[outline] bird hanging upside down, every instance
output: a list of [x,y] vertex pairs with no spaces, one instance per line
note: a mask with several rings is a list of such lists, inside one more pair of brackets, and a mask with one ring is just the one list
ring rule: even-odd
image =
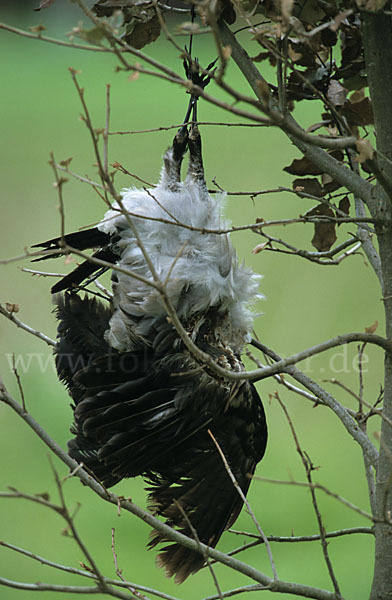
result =
[[[65,236],[66,245],[79,249],[95,248],[94,257],[113,265],[112,278],[113,298],[106,306],[94,298],[82,297],[77,293],[102,270],[102,265],[88,259],[53,287],[52,292],[66,292],[55,296],[59,321],[56,361],[59,377],[67,386],[74,403],[73,439],[69,443],[69,455],[92,471],[105,486],[112,486],[122,479],[142,475],[148,484],[150,510],[179,531],[214,548],[224,531],[234,523],[242,507],[242,501],[230,478],[210,432],[215,438],[244,494],[248,491],[252,473],[266,450],[267,430],[263,406],[254,385],[250,381],[225,379],[197,359],[186,349],[167,315],[159,290],[149,284],[154,282],[146,254],[160,280],[166,283],[166,293],[190,339],[220,366],[235,372],[244,370],[240,354],[250,335],[252,314],[248,307],[257,298],[258,277],[239,262],[227,234],[202,233],[205,229],[221,229],[226,226],[221,217],[222,196],[217,200],[212,199],[205,184],[200,135],[196,125],[182,127],[164,157],[164,165],[158,186],[149,190],[127,189],[122,192],[122,209],[116,201],[97,227]],[[149,546],[165,543],[157,562],[180,583],[203,566],[206,557],[169,540],[163,533],[154,531]],[[188,173],[183,183],[180,176],[181,163],[188,147],[190,155]],[[38,245],[48,250],[62,248],[64,241],[59,238]]]

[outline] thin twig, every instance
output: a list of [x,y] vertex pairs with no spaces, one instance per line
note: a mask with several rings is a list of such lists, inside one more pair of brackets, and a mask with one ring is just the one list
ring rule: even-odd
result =
[[106,112],[105,127],[103,133],[104,144],[103,145],[103,165],[105,173],[108,173],[108,136],[110,121],[110,84],[106,84]]
[[302,482],[294,480],[280,480],[264,477],[257,476],[253,476],[253,479],[269,483],[281,485],[291,485],[301,487],[305,487],[309,489],[318,489],[322,491],[327,495],[335,499],[343,504],[348,508],[359,514],[363,517],[371,521],[376,521],[371,514],[365,511],[356,505],[352,503],[342,496],[330,490],[325,486],[321,484],[312,482]]
[[277,400],[285,415],[289,425],[295,443],[296,449],[302,461],[308,481],[314,510],[319,528],[322,548],[325,561],[337,598],[341,598],[340,588],[333,568],[332,562],[329,555],[328,546],[325,535],[325,529],[322,518],[317,499],[313,485],[312,476],[313,465],[309,457],[302,449],[292,421],[286,407],[280,398],[278,393],[276,391],[274,396]]
[[54,155],[51,151],[50,155],[50,159],[49,163],[53,170],[55,177],[55,186],[58,191],[59,202],[60,222],[60,234],[62,245],[66,244],[65,243],[65,215],[63,193],[63,185],[67,180],[64,178],[60,178],[57,169],[57,164],[54,157]]
[[17,383],[21,397],[22,405],[24,411],[26,412],[26,406],[24,394],[22,385],[20,377],[17,370],[15,359],[15,355],[13,352],[12,357],[12,370],[16,378],[17,382]]
[[[38,591],[42,592],[46,591],[59,592],[73,594],[98,594],[103,592],[99,586],[75,586],[59,584],[51,584],[39,582],[37,583],[27,583],[8,579],[4,577],[0,577],[0,585],[16,589],[28,591]],[[129,596],[122,596],[125,600]]]
[[[295,535],[285,536],[267,536],[269,542],[282,543],[303,543],[317,541],[321,541],[321,536],[319,533],[314,535],[294,536]],[[324,533],[326,538],[335,538],[355,534],[369,534],[374,535],[374,527],[354,527],[352,528],[343,529]],[[255,538],[259,544],[264,544],[263,540],[256,534],[250,532],[240,531],[232,529],[227,530],[236,535],[247,536],[245,537]],[[240,551],[243,546],[231,551],[236,553]],[[288,481],[283,483],[289,483]]]
[[[96,575],[88,571],[80,569],[70,566],[61,564],[45,558],[35,553],[6,542],[4,541],[0,541],[0,546],[4,547],[23,555],[44,565],[72,574],[78,575],[87,578],[96,580]],[[131,589],[137,590],[154,595],[165,600],[179,600],[178,598],[164,593],[158,590],[124,580],[120,581],[115,579],[105,578],[106,583],[109,585]]]
[[8,311],[0,305],[0,313],[12,322],[18,327],[37,337],[43,341],[47,344],[53,347],[56,347],[56,342],[44,334],[39,331],[34,329],[21,321],[14,316],[14,313]]
[[[367,435],[360,431],[357,424],[352,417],[347,409],[342,405],[330,394],[323,389],[315,382],[296,367],[291,365],[284,370],[293,377],[307,389],[311,391],[322,403],[330,408],[338,417],[348,432],[361,447],[364,453],[366,453],[372,465],[377,467],[379,454],[376,448],[370,441]],[[271,357],[274,361],[278,361],[282,359],[272,350],[265,345],[258,341],[253,339],[252,345]]]
[[[112,528],[111,533],[111,544],[113,557],[115,568],[116,573],[123,583],[127,583],[125,579],[122,574],[122,570],[120,569],[118,563],[118,559],[115,544],[115,539],[114,535],[116,529]],[[131,585],[127,585],[127,587],[131,593],[134,598],[142,600],[148,600],[146,596],[142,594],[135,588]]]
[[278,576],[275,563],[273,556],[272,551],[267,538],[262,529],[245,495],[237,481],[220,446],[218,442],[213,434],[209,428],[208,432],[216,447],[224,464],[226,470],[236,490],[247,509],[266,547],[268,556],[275,581],[278,579]]
[[212,577],[215,586],[218,593],[217,597],[221,600],[223,598],[221,589],[216,575],[211,563],[208,553],[204,551],[201,545],[199,537],[196,530],[193,526],[186,512],[181,504],[175,499],[173,499],[174,503],[179,511],[182,515],[184,519],[188,526],[193,538],[198,544],[201,552],[206,562],[207,567]]
[[0,23],[0,29],[2,29],[18,35],[24,37],[42,42],[46,42],[65,47],[96,52],[106,53],[110,53],[114,54],[113,49],[102,46],[97,46],[90,44],[76,44],[72,42],[67,42],[56,38],[52,38],[47,36],[42,35],[42,33],[34,33],[23,30],[9,25],[4,23]]
[[[372,404],[368,402],[362,397],[361,401],[363,405],[370,409],[368,416],[373,415],[377,415],[392,427],[392,420],[388,416],[383,413],[382,409],[378,410]],[[336,385],[343,389],[359,401],[360,399],[358,395],[356,394],[342,382],[335,378],[331,378],[333,379],[329,379],[323,380],[329,383]]]
[[[37,422],[30,414],[24,412],[20,406],[7,391],[0,379],[0,401],[4,402],[14,410],[33,430],[61,461],[71,469],[79,479],[101,498],[117,507],[121,506],[123,510],[130,512],[160,532],[169,539],[199,553],[201,549],[196,542],[170,527],[156,518],[150,513],[142,509],[130,500],[120,497],[106,489],[82,468],[78,468],[78,463],[68,456]],[[319,600],[337,600],[332,592],[306,585],[279,580],[275,581],[260,571],[236,559],[205,545],[200,545],[213,558],[237,571],[241,572],[255,581],[277,592],[301,595]],[[28,584],[27,589],[39,589]],[[0,583],[6,585],[7,580],[3,578]]]
[[63,273],[58,273],[42,271],[31,269],[25,268],[21,268],[21,271],[35,275],[45,277],[51,277],[62,278],[66,275]]
[[[139,130],[122,131],[118,131],[108,132],[108,135],[135,135],[140,134],[157,132],[164,131],[168,131],[173,129],[177,129],[184,125],[182,123],[166,126],[160,126],[155,128]],[[258,123],[224,122],[202,121],[196,121],[195,123],[196,125],[211,126],[240,127],[248,127],[252,128],[257,127],[264,127],[267,125],[263,123]]]
[[84,177],[70,170],[68,166],[65,166],[58,163],[56,163],[56,167],[60,170],[61,170],[65,172],[81,182],[86,183],[94,188],[99,188],[105,190],[105,186],[86,177]]
[[97,564],[90,551],[84,543],[75,526],[73,518],[69,512],[66,504],[63,489],[63,484],[60,479],[56,470],[52,463],[52,470],[54,475],[58,493],[60,498],[61,506],[61,513],[67,524],[68,528],[71,532],[73,538],[88,561],[88,566],[97,577],[102,592],[109,592],[109,589],[101,572]]
[[[358,348],[359,390],[358,389],[359,405],[359,425],[366,434],[367,431],[367,419],[360,418],[363,414],[364,387],[363,374],[363,357],[366,344],[362,344]],[[371,509],[372,515],[376,516],[377,512],[376,499],[376,489],[375,472],[374,468],[370,463],[366,455],[363,455],[364,466],[365,470],[366,479],[368,487],[369,501]]]
[[0,264],[9,264],[15,262],[19,262],[25,258],[38,257],[49,255],[56,255],[56,254],[60,255],[63,253],[62,249],[44,250],[40,250],[32,252],[31,253],[26,247],[23,254],[3,259],[0,259]]
[[[361,242],[358,242],[355,238],[351,238],[339,245],[339,246],[328,251],[320,252],[312,252],[297,248],[285,241],[285,240],[273,237],[261,230],[260,234],[267,239],[270,243],[265,246],[263,250],[283,253],[298,256],[321,265],[338,265],[346,258],[356,253],[361,246]],[[279,244],[288,250],[283,250],[272,246],[272,243]],[[346,248],[350,248],[336,258],[331,258]]]

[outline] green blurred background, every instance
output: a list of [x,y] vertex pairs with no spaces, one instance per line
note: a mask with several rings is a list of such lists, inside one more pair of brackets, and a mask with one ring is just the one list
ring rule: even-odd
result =
[[[64,48],[0,31],[1,115],[1,257],[17,256],[29,245],[60,234],[58,199],[48,161],[51,150],[58,161],[73,157],[71,169],[97,180],[89,134],[79,117],[82,109],[67,68],[81,70],[79,77],[96,127],[104,127],[106,83],[111,83],[112,131],[152,128],[181,122],[188,101],[183,90],[162,80],[141,75],[137,80],[115,70],[115,61],[107,55]],[[265,251],[253,256],[251,249],[263,239],[246,232],[232,237],[241,257],[264,277],[260,287],[266,299],[260,304],[256,330],[261,340],[281,355],[288,355],[341,333],[362,330],[377,320],[382,324],[382,304],[376,278],[362,255],[353,256],[338,267],[319,267],[299,258]],[[145,550],[149,530],[140,521],[98,500],[75,479],[68,479],[64,489],[70,508],[81,504],[75,523],[105,575],[115,577],[111,544],[111,527],[115,528],[119,565],[128,580],[154,587],[179,598],[194,600],[216,593],[210,574],[205,569],[178,587],[154,566],[156,553]],[[257,190],[291,185],[292,177],[281,171],[298,153],[279,131],[254,128],[203,126],[202,131],[208,183],[214,178],[225,190]],[[369,511],[361,452],[334,415],[323,407],[313,408],[310,402],[281,388],[279,393],[294,421],[300,441],[317,468],[313,478],[364,509]],[[57,442],[65,448],[72,416],[67,394],[56,378],[50,348],[2,318],[0,322],[0,368],[10,392],[20,397],[11,367],[13,352],[17,358],[28,409]],[[9,408],[0,405],[1,424],[0,447],[0,489],[12,486],[32,494],[48,492],[54,501],[58,501],[47,448]],[[0,538],[58,562],[78,567],[84,558],[70,537],[64,535],[64,523],[57,515],[24,500],[1,499]],[[318,533],[309,493],[305,489],[254,481],[248,498],[266,534],[295,535]],[[1,265],[1,301],[20,305],[19,318],[54,338],[56,328],[49,291],[52,280],[34,277],[20,270],[30,262],[24,261]],[[256,473],[269,478],[306,480],[283,412],[271,395],[279,386],[273,379],[258,384],[268,416],[270,439],[266,455]],[[366,599],[371,581],[373,541],[370,535],[332,539],[328,548],[345,598]],[[110,162],[120,161],[130,171],[151,182],[157,182],[163,152],[170,143],[173,131],[110,137]],[[319,542],[271,545],[280,578],[331,589]],[[76,7],[60,0],[45,12],[33,13],[38,0],[2,2],[0,20],[24,29],[42,22],[49,36],[64,36],[81,17]],[[228,196],[227,215],[236,225],[254,222],[256,218],[273,219],[294,217],[312,207],[311,203],[288,194],[268,194],[252,199],[248,196]],[[0,547],[0,575],[16,580],[88,585],[89,581],[56,571]],[[353,345],[308,361],[302,368],[317,381],[334,377],[358,391],[357,348]],[[70,179],[64,187],[67,232],[100,219],[104,209],[101,199],[86,185]],[[370,522],[319,492],[318,496],[326,530],[365,525]],[[382,357],[379,351],[366,347],[365,398],[370,403],[376,399],[382,380]],[[299,225],[271,230],[272,234],[311,250],[312,226]],[[146,51],[181,72],[178,52],[162,37]],[[241,575],[217,565],[216,572],[223,590],[252,583]],[[145,506],[142,482],[129,480],[118,485],[114,490]],[[245,552],[239,557],[270,575],[270,568],[265,549],[260,547]],[[234,121],[229,116],[201,100],[199,116],[204,121]],[[197,54],[203,64],[214,58],[214,48],[204,35],[196,40]],[[317,119],[318,105],[308,102],[297,114],[306,125]],[[226,532],[218,549],[229,551],[247,539]],[[342,402],[356,410],[354,399],[328,382],[324,385]],[[17,600],[30,593],[2,587],[0,597],[4,600]],[[250,94],[233,64],[228,71],[231,84]],[[250,517],[243,511],[235,529],[256,532]],[[65,272],[69,267],[61,260],[43,265],[49,270]],[[138,185],[136,181],[122,175],[117,177],[117,186]],[[348,226],[339,230],[339,241],[343,241],[354,227]],[[68,472],[56,458],[52,461],[62,477]],[[227,100],[226,96],[211,84],[209,92]],[[65,598],[63,594],[46,592],[47,599]],[[374,420],[370,422],[371,438],[380,425]],[[258,47],[252,46],[249,53],[257,55]],[[263,592],[263,598],[273,597],[271,592]]]

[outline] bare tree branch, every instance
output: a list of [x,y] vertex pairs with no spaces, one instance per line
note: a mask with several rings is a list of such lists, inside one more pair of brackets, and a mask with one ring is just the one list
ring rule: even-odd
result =
[[312,500],[312,502],[320,533],[320,537],[324,558],[331,581],[337,598],[341,598],[340,586],[339,586],[329,553],[328,546],[325,535],[325,529],[319,507],[312,478],[313,465],[309,456],[302,449],[294,426],[287,409],[281,400],[278,394],[276,392],[275,396],[287,419],[293,436],[297,452],[299,455],[303,464],[308,482]]
[[[271,591],[299,595],[320,600],[336,600],[335,594],[326,590],[305,585],[278,580],[274,580],[256,569],[234,558],[189,538],[160,521],[128,499],[122,498],[106,489],[80,466],[77,462],[70,458],[35,420],[30,414],[25,412],[7,391],[0,379],[0,400],[12,408],[42,440],[62,462],[70,468],[74,475],[78,478],[102,499],[133,514],[155,529],[163,533],[165,537],[183,545],[188,548],[197,552],[207,552],[210,557],[245,575],[261,584]],[[40,588],[34,586],[40,584],[20,584],[15,581],[15,588],[44,591]],[[97,588],[89,588],[88,593],[96,593]],[[10,581],[3,578],[0,583],[5,585]],[[58,588],[44,587],[43,589],[54,589]],[[66,590],[72,592],[71,587]]]
[[209,429],[208,432],[214,443],[221,457],[224,464],[226,470],[237,492],[246,506],[249,513],[259,533],[260,537],[265,545],[267,550],[268,556],[275,581],[278,579],[278,576],[275,563],[270,545],[267,537],[264,533],[251,507],[249,502],[246,497],[238,483],[234,475],[222,450],[216,439]]
[[301,487],[305,487],[311,490],[314,489],[318,489],[322,491],[327,495],[332,497],[343,504],[348,508],[359,514],[363,517],[369,520],[374,521],[373,516],[369,513],[365,511],[337,493],[333,492],[323,485],[318,483],[310,482],[304,482],[292,480],[285,481],[268,478],[264,477],[254,476],[254,479],[274,484],[289,485],[297,486]]
[[14,313],[7,311],[4,307],[0,305],[0,314],[1,314],[16,325],[16,326],[37,337],[43,341],[47,344],[53,347],[56,346],[56,342],[44,334],[39,331],[34,329],[28,325],[24,323],[15,317]]
[[[303,373],[296,367],[290,365],[284,369],[289,374],[306,388],[319,398],[320,402],[331,408],[341,421],[348,432],[360,446],[369,459],[370,463],[376,468],[378,463],[378,452],[367,436],[360,430],[358,425],[354,420],[347,409],[338,402],[333,397],[310,378]],[[253,339],[251,344],[266,354],[276,361],[282,360],[278,355],[263,344]]]
[[[58,570],[92,579],[96,581],[96,575],[85,570],[66,565],[60,564],[29,551],[4,541],[0,541],[0,546],[8,549],[28,557],[42,564]],[[131,582],[124,579],[118,580],[105,577],[105,582],[109,585],[126,588],[129,588],[153,595],[164,600],[178,600],[180,599],[155,589]]]
[[[301,151],[307,157],[324,172],[328,172],[330,176],[355,194],[362,198],[366,202],[371,202],[373,186],[365,181],[358,175],[348,169],[338,161],[318,147],[298,136],[298,126],[291,116],[286,116],[284,123],[280,124],[281,128]],[[232,57],[252,88],[259,100],[263,103],[263,99],[260,93],[260,82],[265,81],[247,54],[237,41],[235,37],[223,21],[219,23],[219,31],[223,45],[229,45],[232,50]]]

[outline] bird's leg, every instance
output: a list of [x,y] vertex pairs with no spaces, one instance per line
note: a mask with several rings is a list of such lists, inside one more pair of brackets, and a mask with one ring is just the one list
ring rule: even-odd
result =
[[179,130],[176,134],[173,140],[172,146],[173,154],[173,162],[177,170],[178,168],[178,180],[180,180],[180,170],[182,161],[187,148],[188,142],[188,130],[185,123]]
[[[191,183],[197,183],[202,191],[207,193],[207,189],[204,176],[204,170],[202,158],[201,139],[199,130],[197,126],[197,108],[198,96],[192,93],[188,106],[183,124],[177,133],[173,140],[172,147],[167,150],[164,157],[164,170],[162,176],[161,182],[171,190],[176,191],[181,180],[181,167],[183,158],[188,146],[190,153],[190,157],[188,170],[186,180]],[[193,60],[188,58],[184,60],[184,66],[187,78],[195,84],[203,89],[207,86],[215,72],[214,67],[216,60],[209,64],[206,71],[201,74],[199,64],[197,59]],[[188,123],[191,123],[190,126],[188,133]]]
[[187,179],[198,183],[202,186],[206,186],[204,174],[204,169],[202,157],[202,149],[201,138],[198,126],[193,122],[190,127],[189,134],[188,144],[190,155]]
[[193,99],[192,110],[192,122],[190,126],[188,138],[188,144],[190,156],[187,176],[186,181],[196,183],[199,185],[200,189],[204,193],[208,194],[205,180],[202,153],[202,147],[200,131],[197,125],[197,102],[198,98],[194,95]]
[[183,125],[177,133],[173,140],[172,146],[167,150],[164,156],[164,171],[167,187],[170,189],[175,190],[181,180],[181,166],[188,143],[188,131],[186,125]]

